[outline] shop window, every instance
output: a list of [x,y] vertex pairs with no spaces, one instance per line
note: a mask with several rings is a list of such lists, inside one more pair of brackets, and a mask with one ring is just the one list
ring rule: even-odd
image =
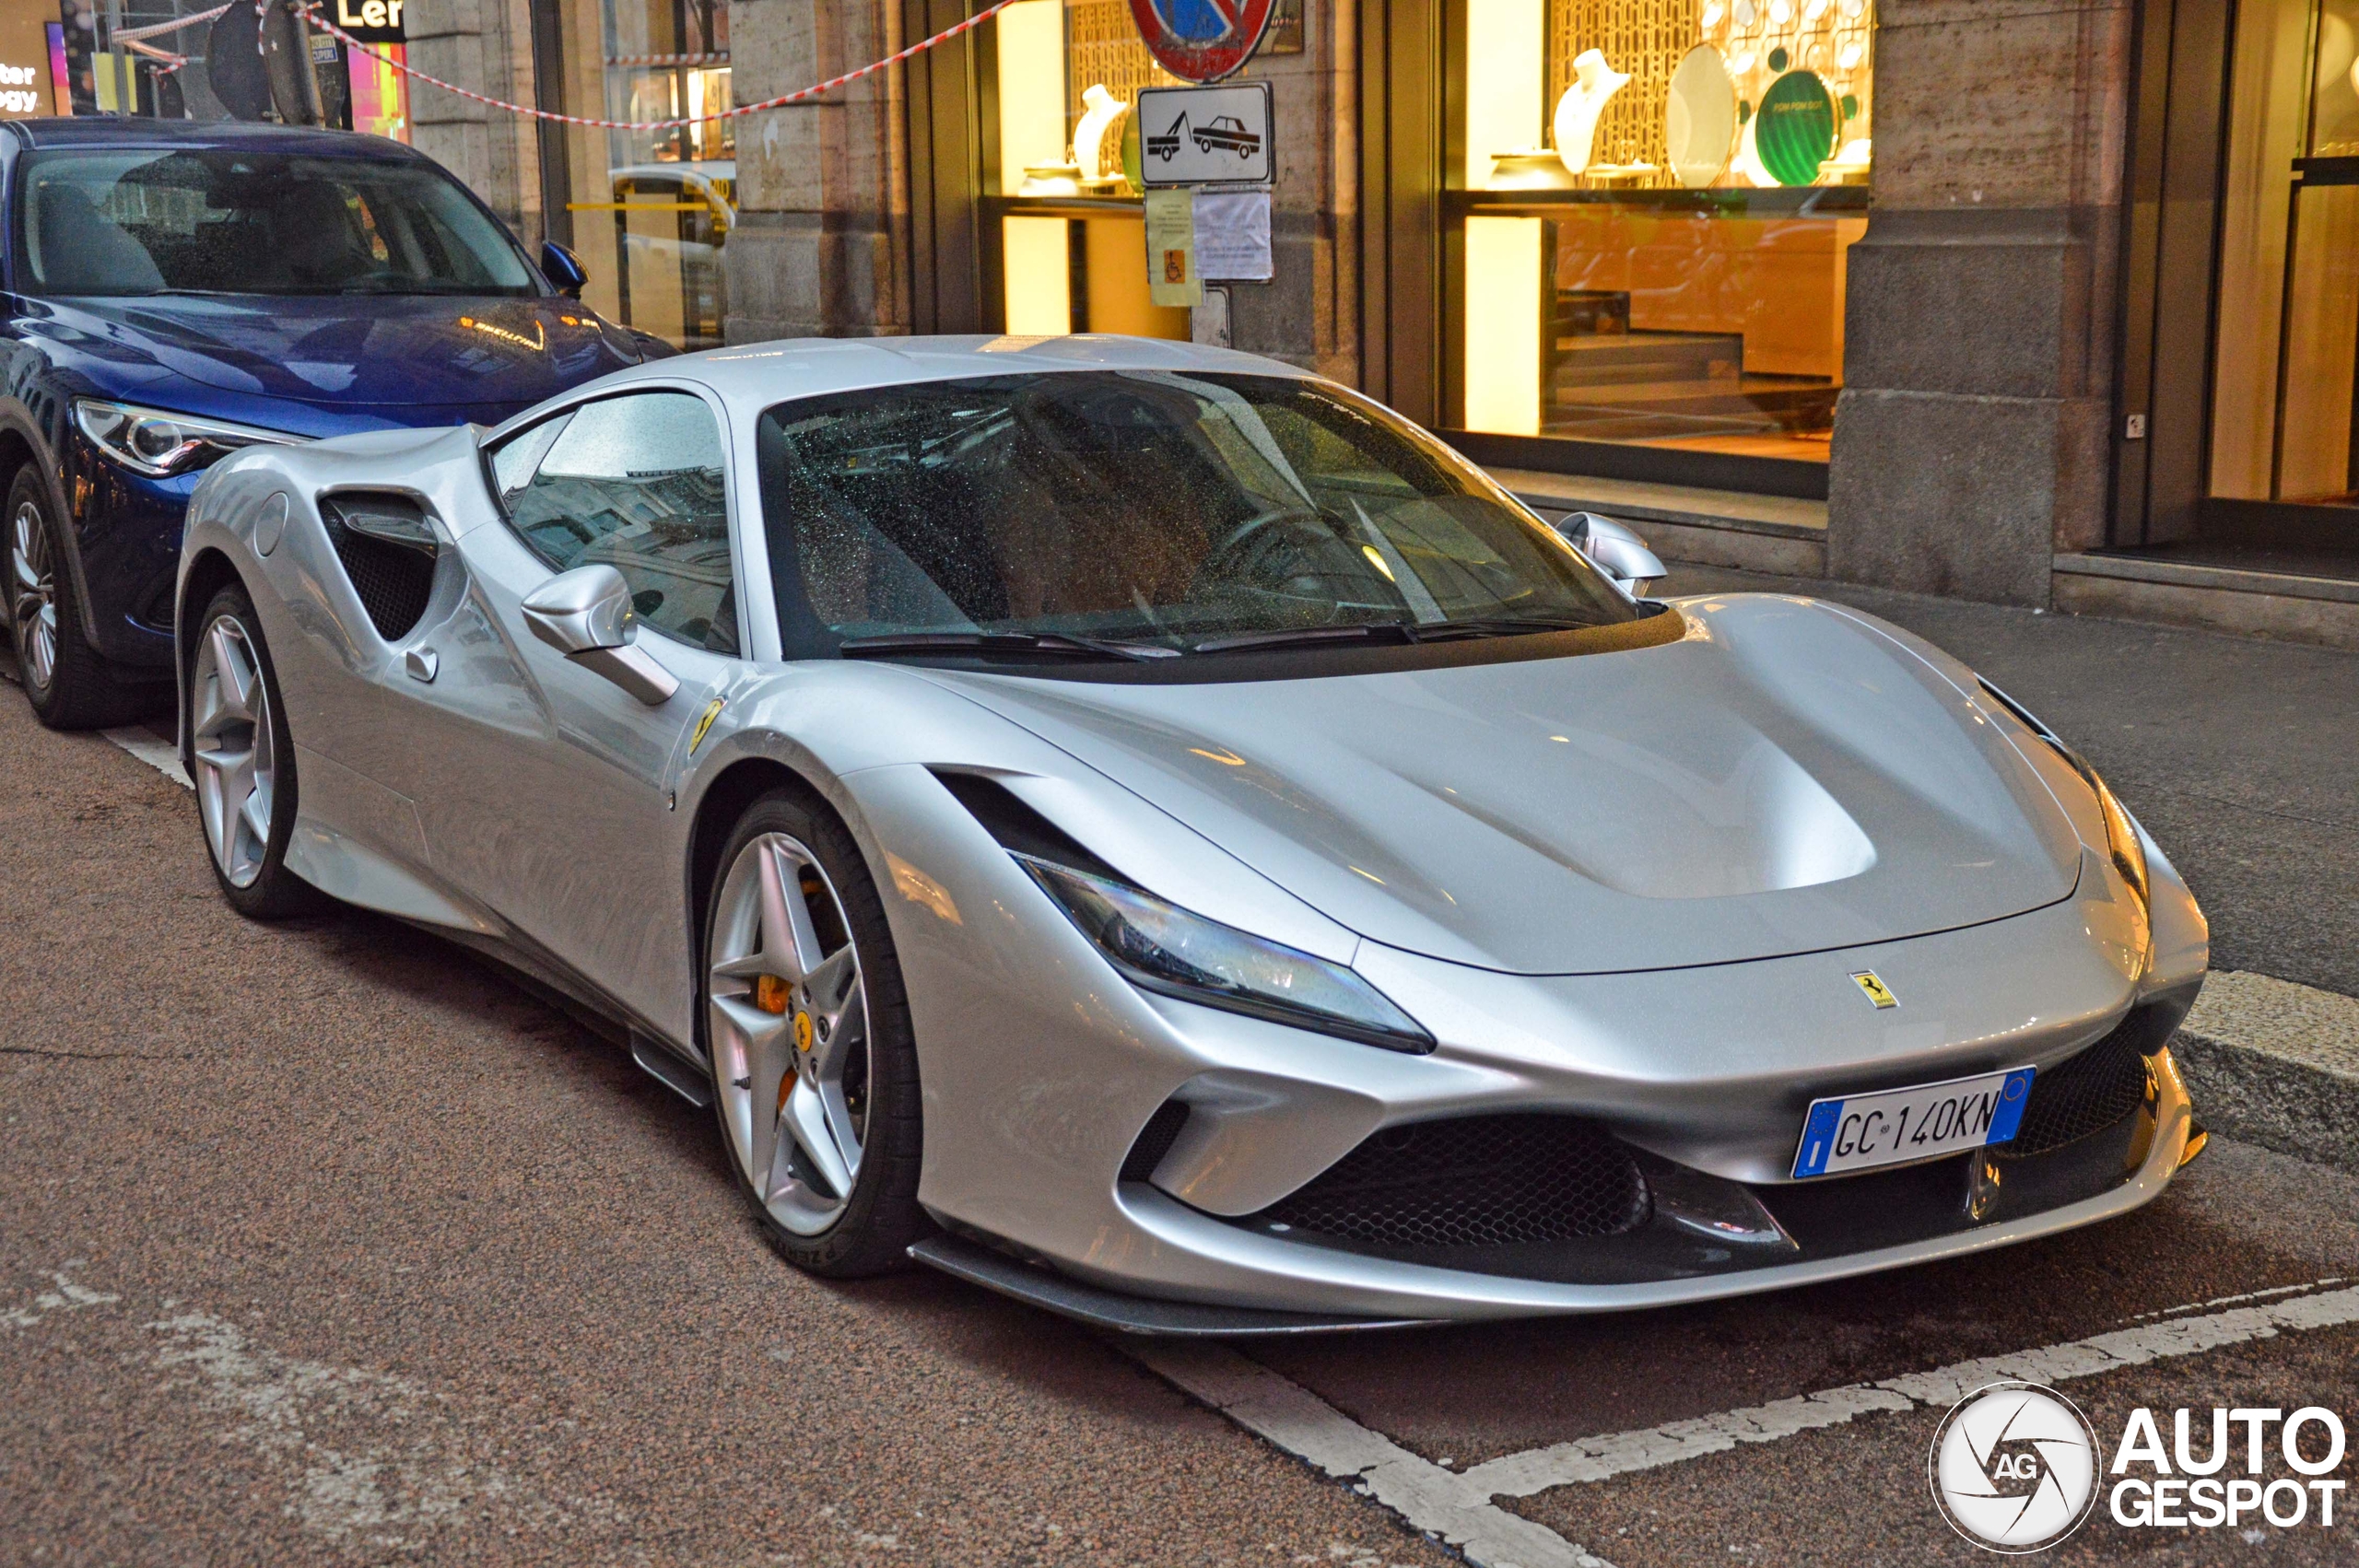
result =
[[2222,195],[2218,322],[2214,347],[2210,494],[2223,500],[2359,506],[2359,446],[2353,442],[2354,382],[2359,368],[2359,0],[2243,0],[2236,12]]
[[1127,0],[1020,0],[995,17],[990,46],[997,167],[986,170],[986,210],[994,219],[1003,327],[1011,334],[1049,335],[1085,331],[1186,339],[1191,331],[1187,310],[1153,306],[1148,297],[1143,204],[1137,183],[1136,132],[1131,111],[1141,88],[1177,85],[1139,41]]
[[[721,344],[726,303],[722,252],[735,223],[734,120],[706,121],[656,133],[568,127],[564,136],[571,240],[591,277],[583,300],[601,314],[690,349]],[[723,0],[557,0],[565,54],[564,102],[617,121],[648,122],[711,114],[732,107],[728,5]]]
[[1461,223],[1456,278],[1463,427],[1473,431],[1825,462],[1842,378],[1847,250],[1865,231],[1872,122],[1872,0],[1465,0],[1463,166],[1451,171],[1450,213]]

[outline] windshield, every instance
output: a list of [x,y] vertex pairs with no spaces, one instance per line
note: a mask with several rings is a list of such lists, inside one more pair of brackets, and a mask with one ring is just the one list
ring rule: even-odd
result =
[[23,175],[21,265],[40,293],[87,296],[143,296],[170,291],[270,295],[394,294],[533,295],[538,291],[526,263],[504,233],[443,172],[422,163],[207,150],[42,153]]
[[1320,383],[1284,377],[1133,370],[1050,372],[903,386],[796,401],[769,409],[757,428],[764,509],[788,657],[810,657],[871,638],[1021,633],[1197,653],[1215,643],[1393,634],[1405,638],[1470,622],[1587,626],[1627,620],[1640,613],[1584,560],[1454,454],[1376,405]]

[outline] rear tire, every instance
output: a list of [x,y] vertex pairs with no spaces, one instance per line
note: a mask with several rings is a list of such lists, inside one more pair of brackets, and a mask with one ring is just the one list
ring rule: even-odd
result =
[[252,603],[240,587],[225,587],[202,610],[190,654],[183,709],[187,716],[191,768],[207,853],[223,896],[251,919],[271,920],[317,911],[329,901],[284,864],[299,807],[295,753],[275,671]]
[[904,1268],[907,1247],[932,1228],[917,1200],[922,1139],[918,1062],[905,990],[880,897],[852,837],[834,816],[798,792],[780,789],[756,800],[725,844],[704,916],[701,997],[718,1119],[730,1166],[773,1246],[794,1265],[823,1277],[851,1278]]
[[39,469],[29,462],[18,469],[6,500],[9,570],[7,614],[24,689],[34,714],[48,728],[70,731],[103,728],[134,720],[148,707],[150,693],[123,684],[88,641],[64,539]]

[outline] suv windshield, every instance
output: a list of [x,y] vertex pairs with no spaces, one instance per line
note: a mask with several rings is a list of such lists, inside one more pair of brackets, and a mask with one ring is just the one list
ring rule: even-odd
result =
[[226,149],[48,152],[31,159],[21,184],[20,264],[39,293],[88,296],[141,296],[170,291],[271,295],[386,294],[534,295],[539,290],[513,242],[444,174],[423,162],[259,154]]
[[1399,638],[1624,622],[1641,613],[1585,561],[1455,454],[1372,404],[1320,383],[1291,378],[1222,373],[1074,370],[918,384],[799,400],[766,411],[757,432],[765,518],[787,656],[808,658],[864,642],[922,653],[989,635],[993,650],[1019,649],[1027,635],[1180,652],[1386,635]]

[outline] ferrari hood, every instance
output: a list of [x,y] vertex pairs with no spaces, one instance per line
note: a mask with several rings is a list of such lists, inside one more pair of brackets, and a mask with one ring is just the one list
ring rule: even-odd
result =
[[569,299],[375,295],[349,297],[181,296],[51,301],[39,331],[81,344],[100,358],[146,364],[223,391],[322,404],[389,408],[414,404],[519,410],[575,384],[639,362],[627,339]]
[[[2076,885],[2081,849],[2071,825],[2038,777],[1954,686],[1872,625],[1805,600],[1742,596],[1684,603],[1684,638],[1646,649],[1309,679],[1191,685],[1126,684],[929,672],[1178,818],[1336,921],[1378,942],[1446,960],[1525,974],[1606,973],[1742,961],[1919,935],[2012,916],[2065,898]],[[1120,864],[1119,845],[1093,846]]]

